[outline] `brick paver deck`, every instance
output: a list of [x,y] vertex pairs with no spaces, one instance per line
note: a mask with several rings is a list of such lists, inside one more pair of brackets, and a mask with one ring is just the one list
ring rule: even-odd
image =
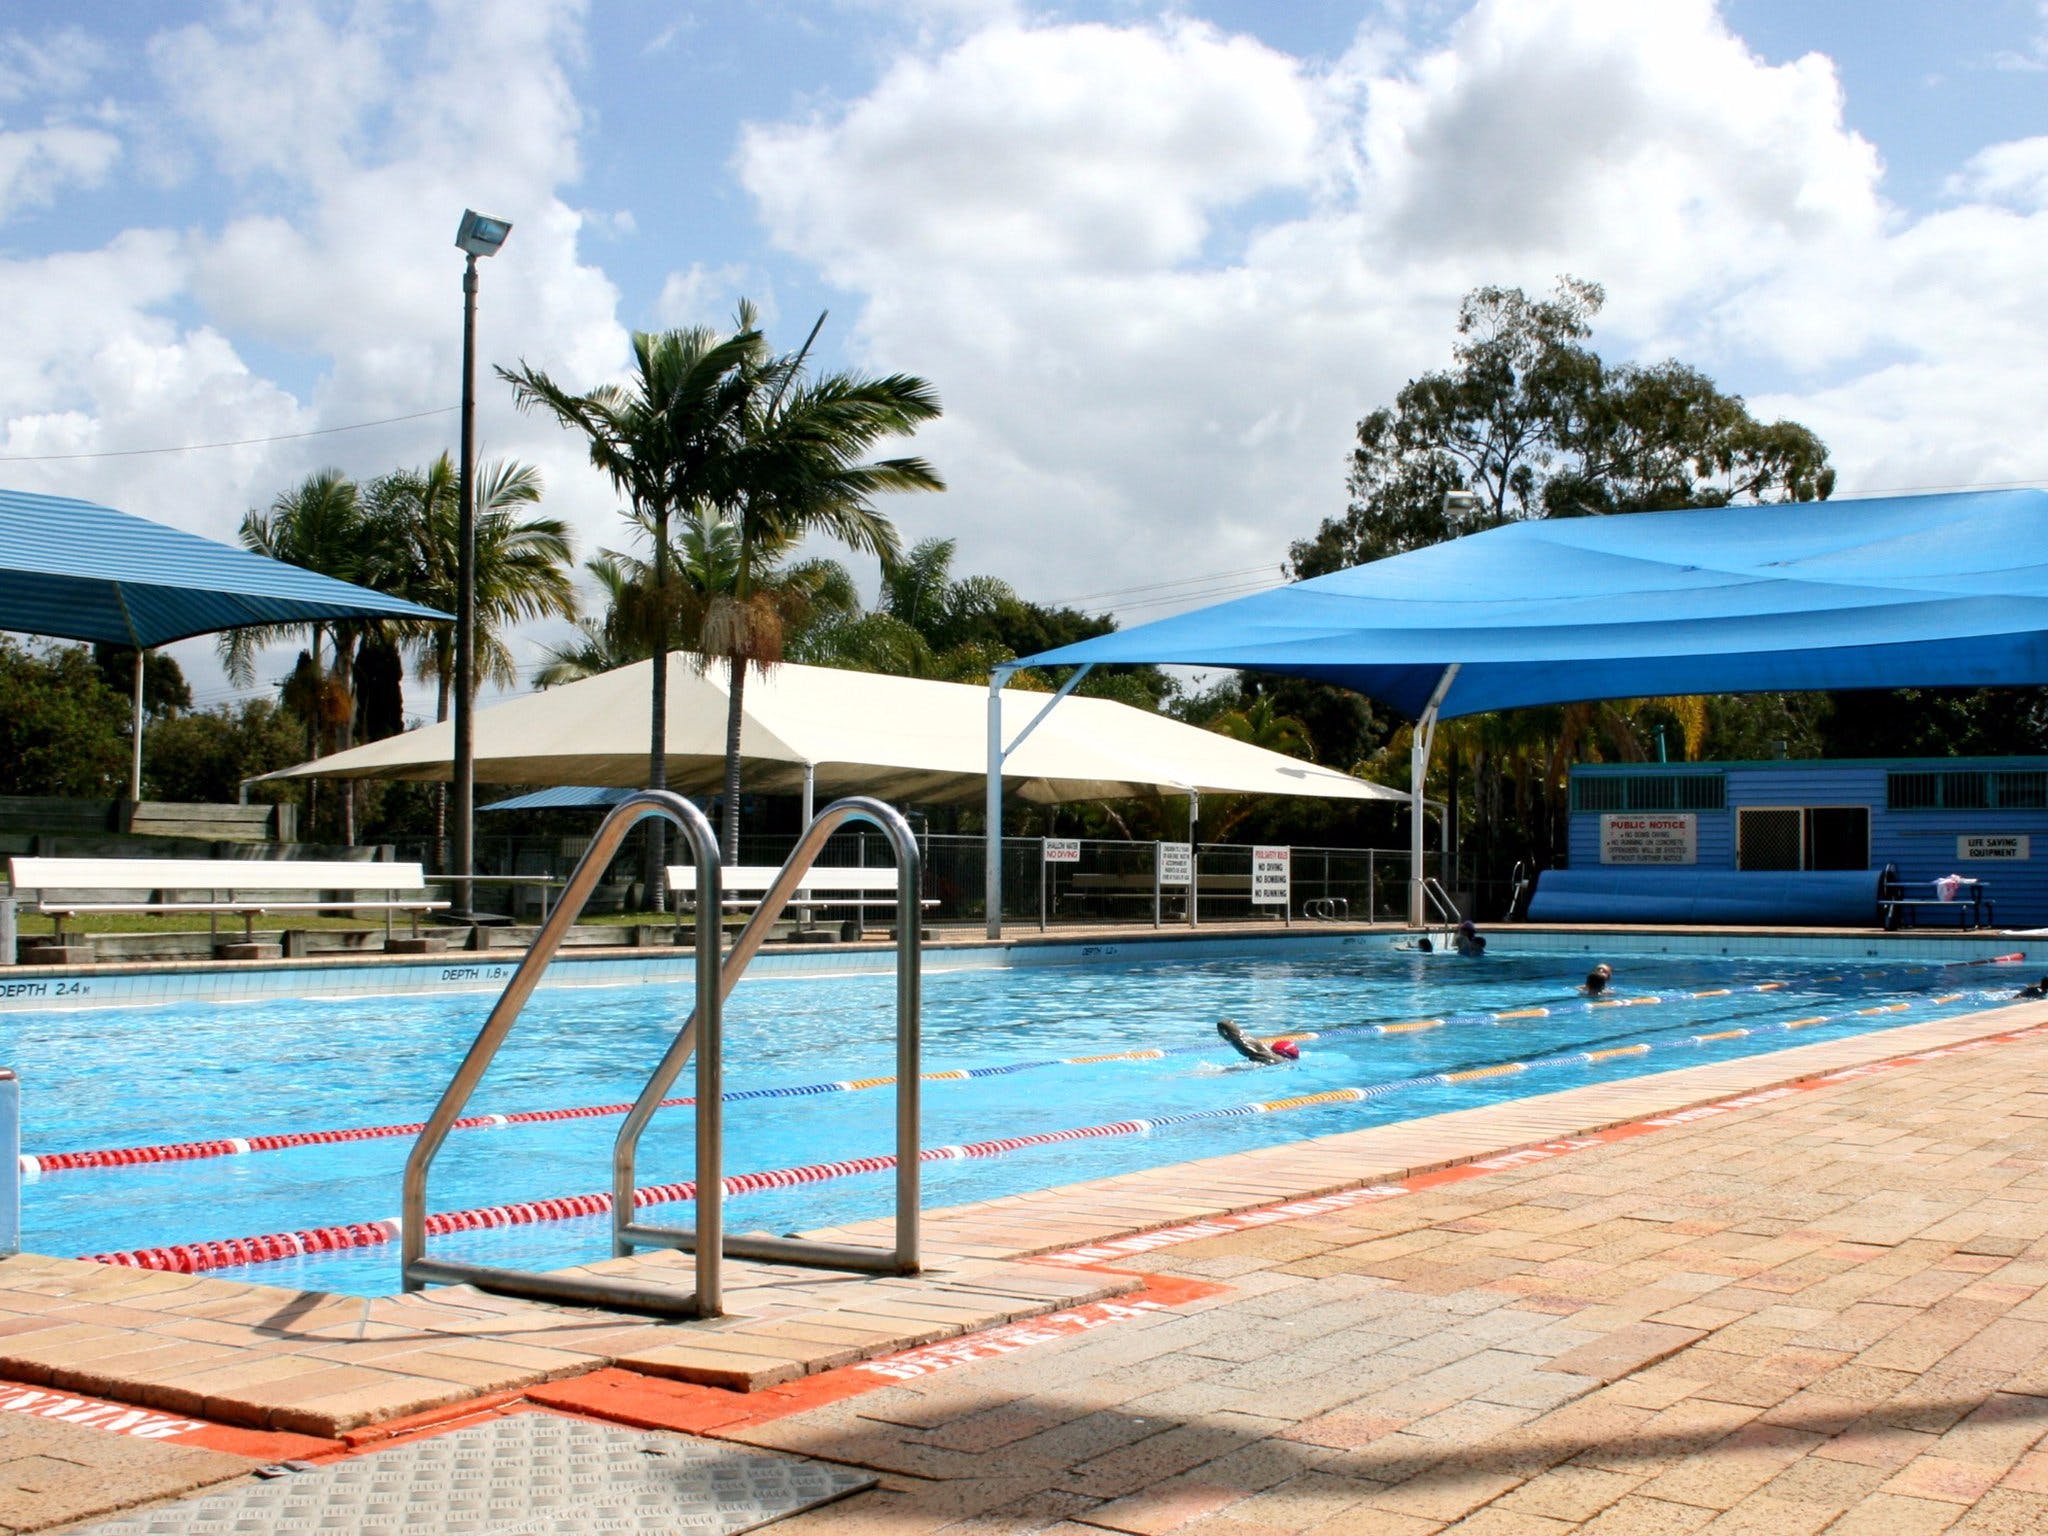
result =
[[[2047,1274],[2048,1034],[2010,1037],[2048,1007],[1973,1015],[930,1214],[931,1275],[883,1282],[732,1266],[732,1318],[670,1327],[448,1291],[371,1301],[29,1257],[0,1263],[0,1376],[259,1428],[327,1435],[512,1388],[578,1411],[602,1412],[602,1394],[573,1390],[586,1372],[673,1380],[681,1426],[868,1466],[890,1474],[884,1488],[784,1529],[1247,1535],[1265,1532],[1625,1532],[2048,1531],[2048,1305],[2036,1293]],[[1997,1036],[1999,1042],[1416,1193],[1182,1244],[1093,1271],[1032,1260],[1029,1255],[1304,1194],[1354,1187],[1910,1052],[1939,1051]],[[764,1416],[735,1415],[733,1386],[762,1388],[916,1343],[1133,1290],[1150,1274],[1181,1278],[1178,1303],[997,1360]],[[664,1253],[604,1267],[678,1264]]]

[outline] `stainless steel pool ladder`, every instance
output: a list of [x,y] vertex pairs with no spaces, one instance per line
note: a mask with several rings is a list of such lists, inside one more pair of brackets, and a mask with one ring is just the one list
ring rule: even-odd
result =
[[[546,1273],[426,1257],[427,1173],[446,1138],[629,830],[644,819],[658,815],[677,827],[696,855],[699,911],[717,914],[722,901],[717,840],[702,812],[681,796],[665,791],[642,791],[626,797],[607,815],[565,887],[560,900],[506,986],[415,1143],[406,1163],[403,1187],[401,1278],[406,1291],[431,1283],[470,1284],[487,1291],[571,1304],[607,1306],[671,1316],[714,1316],[720,1311],[720,1244],[710,1242],[697,1257],[694,1293],[586,1271]],[[676,1042],[685,1055],[701,1039],[696,1075],[697,1221],[706,1233],[721,1233],[721,1007],[719,931],[716,921],[698,923],[695,959],[697,1006]]]
[[[807,829],[726,956],[720,978],[720,1002],[729,995],[834,832],[849,821],[865,821],[883,831],[897,858],[896,1075],[895,1217],[892,1249],[887,1250],[788,1237],[724,1235],[725,1255],[767,1262],[865,1273],[910,1274],[919,1269],[920,1225],[921,983],[922,893],[920,849],[908,822],[890,806],[871,798],[853,797],[829,804]],[[628,1255],[640,1247],[670,1247],[696,1252],[701,1266],[706,1246],[699,1234],[709,1231],[700,1220],[696,1231],[634,1221],[635,1160],[640,1136],[688,1057],[691,1029],[687,1024],[653,1073],[619,1131],[615,1143],[612,1217],[615,1254]],[[702,914],[718,910],[700,906],[699,928],[707,927]],[[698,1114],[701,1127],[707,1100],[700,1096]]]
[[[721,1258],[728,1255],[798,1265],[880,1273],[914,1273],[918,1267],[922,916],[920,851],[906,821],[888,805],[861,797],[830,804],[807,831],[726,957],[720,954],[722,895],[717,841],[702,813],[679,795],[644,790],[625,799],[607,816],[417,1140],[405,1170],[401,1273],[406,1290],[432,1283],[466,1283],[501,1294],[683,1317],[718,1316],[722,1310]],[[613,1200],[614,1252],[627,1255],[640,1246],[671,1246],[695,1253],[695,1289],[691,1292],[580,1270],[546,1273],[428,1258],[425,1253],[426,1181],[432,1161],[627,832],[641,820],[657,814],[676,825],[689,843],[697,870],[696,1003],[614,1139]],[[892,1251],[785,1238],[727,1236],[722,1227],[722,1005],[833,831],[854,818],[874,824],[885,833],[898,856],[897,1066],[897,1208]],[[635,1161],[640,1134],[690,1056],[697,1058],[695,1228],[665,1229],[633,1221]]]

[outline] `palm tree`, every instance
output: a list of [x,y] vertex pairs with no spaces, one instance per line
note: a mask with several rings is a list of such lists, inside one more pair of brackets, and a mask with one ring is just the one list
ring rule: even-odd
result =
[[[634,372],[631,381],[575,395],[527,364],[497,371],[512,386],[521,409],[542,409],[587,439],[590,460],[628,501],[628,516],[650,530],[653,546],[654,619],[649,788],[666,787],[668,521],[680,509],[702,503],[720,504],[712,488],[731,483],[726,464],[738,443],[751,372],[759,365],[765,343],[744,306],[735,332],[724,336],[702,327],[633,336]],[[656,911],[664,905],[666,829],[658,818],[651,822],[646,854],[646,884]]]
[[[365,520],[356,485],[338,469],[325,469],[275,497],[267,509],[249,509],[242,519],[238,536],[244,549],[338,579],[367,585]],[[318,756],[346,744],[354,713],[351,670],[356,640],[376,621],[358,620],[243,628],[224,632],[217,645],[230,680],[245,686],[253,680],[255,657],[265,645],[304,635],[307,647],[286,686],[289,704],[306,720],[308,756]],[[342,794],[342,839],[354,843],[354,784],[345,781]],[[310,824],[317,801],[317,785],[309,789],[308,820]],[[321,652],[331,639],[331,670]]]
[[[552,617],[575,620],[579,610],[572,576],[573,550],[567,523],[552,517],[520,518],[517,509],[538,504],[543,492],[538,469],[516,461],[501,461],[478,468],[475,538],[475,686],[487,681],[507,688],[518,681],[518,670],[505,634],[518,623]],[[370,529],[368,570],[381,579],[374,584],[427,606],[451,612],[455,606],[459,549],[459,475],[446,452],[424,471],[400,471],[373,482],[365,491]],[[437,722],[449,718],[453,685],[453,630],[446,622],[421,622],[405,632],[415,654],[416,675],[437,684]]]
[[[747,670],[767,673],[782,659],[789,632],[784,613],[759,580],[772,565],[761,554],[788,549],[809,535],[823,534],[854,550],[879,556],[889,567],[901,547],[892,523],[870,504],[882,492],[942,490],[945,482],[920,457],[863,461],[876,442],[908,433],[941,414],[938,399],[926,380],[900,374],[870,379],[842,371],[807,379],[804,365],[823,316],[802,349],[793,354],[748,363],[740,444],[724,463],[730,474],[719,500],[732,511],[741,544],[732,589],[708,605],[699,654],[726,662],[729,678],[722,842],[726,862],[737,862],[742,723]],[[752,309],[742,305],[741,323],[751,325]]]

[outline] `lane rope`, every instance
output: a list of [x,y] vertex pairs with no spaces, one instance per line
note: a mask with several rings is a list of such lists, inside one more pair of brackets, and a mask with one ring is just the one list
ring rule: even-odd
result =
[[[418,1135],[425,1121],[61,1152],[19,1154],[19,1171],[32,1178],[58,1172],[161,1164]],[[1792,982],[1770,981],[1663,995],[1601,998],[1497,1011],[1477,1011],[1389,1023],[1336,1024],[1320,1031],[1293,1031],[1262,1037],[1265,1043],[1311,1041],[1338,1034],[1395,1036],[1473,1024],[1511,1023],[1575,1012],[1646,1006],[1786,989]],[[1216,1050],[1215,1042],[1206,1039],[1180,1044],[926,1072],[921,1081],[969,1081],[1055,1067],[1155,1060]],[[454,1121],[453,1129],[464,1130],[622,1116],[632,1108],[631,1101],[467,1116]],[[725,1103],[815,1096],[893,1086],[894,1074],[861,1078],[737,1090],[721,1095]],[[2023,953],[1930,966],[1892,967],[1853,974],[1855,980],[2023,960]],[[693,1095],[661,1099],[658,1108],[693,1107]],[[1810,979],[1805,985],[1824,986],[1853,978],[1840,975]]]
[[[1457,1085],[1530,1072],[1590,1066],[1658,1051],[1694,1049],[1734,1039],[1802,1030],[1836,1022],[1909,1010],[1918,1001],[1941,1006],[1969,995],[1957,992],[1913,1001],[1896,1002],[1775,1023],[1706,1032],[1669,1041],[1628,1044],[1418,1075],[1364,1086],[1348,1086],[1289,1097],[926,1149],[919,1154],[919,1162],[983,1159],[1060,1143],[1146,1134],[1165,1127],[1383,1099],[1399,1093]],[[400,1236],[400,1221],[392,1218],[245,1237],[86,1255],[87,1260],[122,1267],[193,1273],[386,1244]],[[423,1225],[428,1236],[609,1214],[613,1203],[609,1191],[430,1214]],[[722,1180],[723,1194],[733,1196],[892,1170],[898,1162],[892,1153],[739,1174]],[[689,1200],[696,1194],[694,1180],[643,1187],[632,1192],[635,1207]]]

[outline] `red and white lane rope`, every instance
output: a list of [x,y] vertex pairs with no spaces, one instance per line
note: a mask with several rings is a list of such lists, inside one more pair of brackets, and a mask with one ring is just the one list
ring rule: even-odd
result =
[[[1757,1026],[1731,1028],[1665,1041],[1634,1043],[1320,1091],[1292,1097],[927,1149],[920,1153],[920,1162],[986,1158],[1059,1143],[1143,1134],[1168,1126],[1375,1100],[1403,1092],[1462,1084],[1527,1072],[1597,1064],[1662,1051],[1695,1048],[1739,1038],[1803,1030],[1834,1022],[1911,1009],[1913,1000]],[[400,1222],[395,1218],[231,1239],[89,1255],[90,1260],[114,1265],[191,1273],[388,1243],[399,1236]],[[424,1224],[428,1236],[607,1214],[614,1204],[608,1191],[431,1214]],[[723,1192],[730,1196],[892,1170],[898,1161],[889,1153],[738,1175],[723,1180]],[[691,1199],[697,1190],[694,1181],[636,1188],[635,1207]],[[1966,994],[1953,993],[1921,1000],[1937,1005],[1957,1001]]]
[[[31,1178],[55,1172],[179,1162],[415,1135],[425,1128],[423,1121],[62,1152],[20,1154],[20,1170]],[[1389,1023],[1338,1024],[1321,1031],[1299,1031],[1265,1037],[1267,1045],[1282,1040],[1309,1041],[1335,1034],[1401,1035],[1477,1023],[1510,1024],[1564,1013],[1657,1005],[1669,1002],[1784,990],[1790,982],[1769,981],[1660,996],[1604,998],[1499,1011],[1480,1011]],[[1213,1040],[1139,1048],[1064,1058],[1044,1058],[972,1068],[941,1070],[920,1074],[923,1081],[962,1081],[1009,1075],[1043,1068],[1154,1060],[1215,1050]],[[627,1102],[468,1116],[457,1120],[453,1129],[464,1130],[620,1116],[633,1107]],[[894,1075],[738,1090],[723,1095],[725,1102],[817,1096],[894,1085]],[[2022,961],[2023,953],[1945,964],[1942,969]],[[660,1100],[660,1108],[687,1107],[696,1103],[692,1096]],[[1844,977],[1814,978],[1814,985],[1842,981]],[[1859,974],[1879,977],[1888,971]]]

